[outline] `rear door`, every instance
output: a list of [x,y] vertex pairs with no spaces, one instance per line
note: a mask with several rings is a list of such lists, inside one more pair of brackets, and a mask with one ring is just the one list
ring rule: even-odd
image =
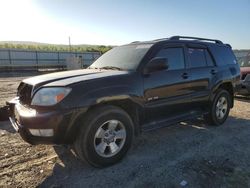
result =
[[192,91],[192,103],[193,107],[202,107],[208,101],[211,89],[211,84],[216,76],[217,72],[217,68],[209,51],[206,47],[206,46],[195,44],[189,44],[187,47],[188,64],[188,68],[192,77],[191,85]]
[[146,122],[149,122],[153,120],[165,119],[169,117],[177,115],[187,111],[188,104],[190,104],[190,98],[189,94],[191,93],[190,84],[191,78],[185,64],[185,60],[186,58],[184,52],[184,46],[179,44],[180,45],[168,45],[163,47],[157,51],[151,58],[158,57],[163,57],[167,59],[169,68],[167,70],[155,72],[148,75],[144,75],[144,97],[146,113]]

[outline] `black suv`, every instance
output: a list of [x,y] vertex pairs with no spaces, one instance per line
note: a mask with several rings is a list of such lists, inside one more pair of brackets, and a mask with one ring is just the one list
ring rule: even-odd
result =
[[49,74],[34,77],[23,80],[18,87],[17,97],[8,103],[10,107],[10,120],[14,128],[19,131],[23,139],[32,144],[72,144],[77,155],[91,164],[98,167],[107,166],[115,163],[123,157],[131,145],[133,136],[142,132],[169,125],[192,118],[203,117],[212,125],[221,125],[227,118],[230,110],[233,106],[234,89],[240,78],[240,69],[230,45],[224,44],[218,40],[190,37],[175,36],[170,38],[144,42],[134,42],[130,44],[116,47],[104,54],[89,67],[83,70],[68,71]]

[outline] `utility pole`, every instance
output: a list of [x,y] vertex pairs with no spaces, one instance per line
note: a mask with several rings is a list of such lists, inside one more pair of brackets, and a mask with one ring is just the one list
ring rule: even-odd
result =
[[69,50],[71,53],[71,40],[69,35]]

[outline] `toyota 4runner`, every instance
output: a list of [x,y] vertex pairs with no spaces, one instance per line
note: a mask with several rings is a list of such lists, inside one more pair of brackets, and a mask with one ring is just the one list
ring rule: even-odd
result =
[[137,42],[113,48],[98,59],[87,69],[61,72],[37,76],[26,79],[21,82],[17,91],[17,97],[7,103],[10,110],[10,120],[13,126],[20,134],[25,141],[32,144],[71,144],[79,158],[85,160],[92,165],[98,167],[108,166],[117,162],[125,155],[132,143],[132,138],[143,131],[147,131],[190,119],[202,117],[211,125],[220,125],[224,123],[228,116],[230,108],[234,106],[234,90],[240,79],[240,69],[230,45],[225,44],[218,40],[191,37],[175,36],[174,37],[144,42]]

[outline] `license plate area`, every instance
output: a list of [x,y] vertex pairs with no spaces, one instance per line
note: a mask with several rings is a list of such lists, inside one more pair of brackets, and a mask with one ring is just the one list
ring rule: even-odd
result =
[[19,130],[19,125],[15,118],[13,117],[9,117],[9,119],[11,123],[12,126],[15,130],[16,131],[18,132]]
[[14,110],[14,117],[15,121],[19,124],[20,120],[20,117],[16,107],[15,105]]
[[20,117],[16,108],[16,104],[13,109],[13,112],[11,117],[9,117],[10,123],[11,121],[12,126],[15,130],[16,131],[18,132],[19,131],[20,123],[19,124],[20,120]]

